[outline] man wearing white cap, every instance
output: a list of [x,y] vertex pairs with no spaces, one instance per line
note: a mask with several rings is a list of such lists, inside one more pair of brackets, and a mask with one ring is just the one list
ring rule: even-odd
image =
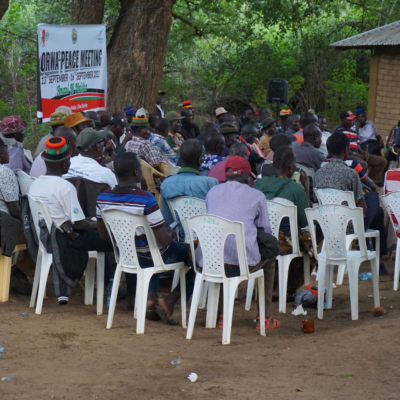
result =
[[222,116],[228,112],[222,107],[220,107],[216,109],[216,115],[217,123],[215,123],[216,128],[219,129],[220,125],[223,121],[222,120]]

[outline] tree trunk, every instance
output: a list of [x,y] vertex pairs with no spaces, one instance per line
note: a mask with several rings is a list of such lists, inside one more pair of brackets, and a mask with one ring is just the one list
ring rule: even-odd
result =
[[6,12],[7,12],[9,5],[9,0],[0,0],[0,22],[1,20]]
[[119,111],[129,105],[133,106],[136,110],[141,107],[146,108],[150,113],[155,112],[156,97],[162,75],[163,67],[167,49],[168,39],[172,22],[172,8],[177,0],[121,0],[122,8],[120,15],[125,14],[117,21],[112,38],[108,46],[108,108],[110,112]]
[[72,17],[71,24],[101,24],[103,20],[104,14],[105,0],[72,0]]

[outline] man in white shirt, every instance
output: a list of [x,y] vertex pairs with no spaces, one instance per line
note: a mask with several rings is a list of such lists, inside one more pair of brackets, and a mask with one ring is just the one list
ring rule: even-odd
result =
[[[55,228],[50,231],[53,259],[53,269],[55,290],[60,305],[67,304],[72,289],[82,277],[88,261],[88,251],[97,251],[106,252],[113,251],[111,242],[105,241],[100,238],[97,229],[97,222],[87,219],[79,203],[76,188],[69,182],[61,177],[69,170],[72,150],[68,147],[65,138],[54,136],[47,141],[45,150],[41,156],[45,160],[47,172],[35,180],[30,187],[29,194],[34,200],[42,201],[46,206]],[[111,267],[106,265],[106,271]]]
[[63,175],[63,179],[76,178],[83,178],[98,183],[105,183],[112,189],[117,185],[117,181],[113,172],[108,168],[101,166],[97,160],[103,157],[105,138],[108,132],[104,131],[96,131],[91,128],[85,128],[76,139],[76,145],[80,152],[79,156],[71,158],[71,165],[67,173]]
[[160,90],[159,90],[157,95],[156,106],[157,110],[156,108],[157,113],[160,118],[164,118],[165,114],[163,109],[162,109],[161,105],[163,98],[163,97],[166,93]]

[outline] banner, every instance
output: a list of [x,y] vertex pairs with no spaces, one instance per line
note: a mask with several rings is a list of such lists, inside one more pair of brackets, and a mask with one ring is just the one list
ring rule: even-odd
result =
[[38,86],[38,119],[44,122],[48,121],[52,113],[61,105],[69,107],[73,112],[106,110],[107,85],[106,25],[61,25],[39,24],[37,28],[38,36],[38,60],[37,64]]

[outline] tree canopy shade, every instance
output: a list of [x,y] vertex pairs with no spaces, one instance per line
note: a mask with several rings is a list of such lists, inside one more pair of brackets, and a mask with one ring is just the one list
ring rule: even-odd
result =
[[42,129],[34,124],[36,96],[36,27],[37,23],[72,24],[107,23],[109,102],[110,112],[119,110],[128,105],[147,108],[150,112],[154,111],[156,94],[159,87],[167,92],[165,110],[178,110],[178,104],[189,99],[195,102],[197,114],[210,115],[217,106],[224,106],[236,112],[245,105],[264,106],[267,78],[285,78],[289,83],[289,107],[299,112],[312,108],[336,120],[340,110],[362,104],[366,106],[368,95],[369,51],[359,50],[336,52],[329,44],[400,19],[400,3],[395,0],[288,0],[72,0],[68,2],[60,0],[12,0],[8,1],[0,0],[0,18],[4,9],[8,8],[0,23],[0,117],[16,113],[31,122],[29,139],[36,143]]

